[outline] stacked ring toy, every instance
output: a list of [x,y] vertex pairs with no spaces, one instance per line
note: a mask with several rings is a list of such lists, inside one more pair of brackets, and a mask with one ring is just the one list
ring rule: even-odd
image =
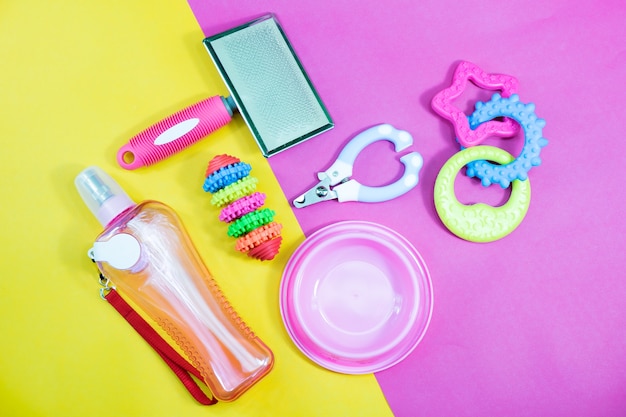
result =
[[203,186],[204,191],[212,193],[211,204],[221,209],[219,216],[220,221],[228,223],[228,236],[237,238],[235,248],[253,258],[261,260],[272,260],[279,251],[282,240],[281,232],[282,225],[274,221],[275,211],[263,207],[267,195],[256,190],[258,179],[249,175],[252,169],[250,165],[232,156],[224,154],[216,156],[209,161]]
[[[458,237],[475,242],[490,242],[504,237],[517,228],[527,213],[530,201],[530,182],[527,175],[530,169],[541,164],[540,152],[549,142],[541,134],[546,121],[537,117],[534,103],[522,103],[516,91],[518,83],[516,79],[507,75],[486,73],[474,64],[464,61],[457,66],[452,85],[438,93],[433,99],[431,104],[436,113],[452,123],[455,128],[456,139],[461,145],[461,151],[450,158],[444,165],[438,175],[435,184],[434,197],[436,210],[444,225]],[[484,204],[462,205],[454,194],[454,179],[462,166],[467,166],[466,175],[480,179],[484,187],[495,183],[504,188],[512,187],[511,196],[503,206],[493,207]],[[460,96],[468,80],[473,80],[478,87],[501,92],[494,94],[489,102],[477,102],[473,115],[460,117],[461,111],[451,104],[451,100]],[[515,158],[501,149],[489,146],[478,146],[490,135],[506,137],[515,133],[509,123],[516,123],[524,130],[524,146],[519,156]],[[504,122],[493,120],[501,117]]]

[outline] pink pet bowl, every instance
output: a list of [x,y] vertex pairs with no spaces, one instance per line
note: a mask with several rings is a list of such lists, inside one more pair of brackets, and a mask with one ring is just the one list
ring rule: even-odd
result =
[[424,336],[431,318],[433,302],[432,284],[428,270],[421,256],[408,240],[389,228],[373,223],[361,221],[344,221],[325,227],[308,237],[296,250],[286,265],[280,288],[280,308],[285,327],[296,346],[315,363],[333,371],[349,374],[363,374],[381,371],[395,365],[409,355]]

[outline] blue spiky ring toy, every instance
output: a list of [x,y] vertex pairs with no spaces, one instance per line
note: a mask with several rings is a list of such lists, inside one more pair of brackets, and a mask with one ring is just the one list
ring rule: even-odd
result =
[[521,126],[524,132],[524,146],[519,156],[511,162],[503,165],[498,165],[484,160],[474,161],[468,164],[466,174],[470,177],[478,177],[485,187],[497,182],[503,188],[507,188],[513,180],[525,181],[528,177],[528,172],[532,167],[541,165],[540,150],[548,144],[548,140],[542,136],[542,130],[546,123],[545,120],[537,117],[534,103],[522,103],[516,93],[506,99],[496,92],[489,102],[477,102],[475,111],[469,118],[469,122],[472,129],[483,123],[498,117],[506,117],[517,121]]

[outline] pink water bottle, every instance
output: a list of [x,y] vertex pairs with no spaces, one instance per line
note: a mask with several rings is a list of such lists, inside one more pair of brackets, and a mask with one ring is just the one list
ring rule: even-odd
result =
[[105,228],[97,238],[89,254],[105,277],[109,279],[121,293],[131,300],[166,331],[201,374],[204,381],[218,400],[231,401],[236,399],[270,371],[273,365],[273,355],[270,349],[248,328],[225,298],[195,248],[176,213],[166,205],[155,201],[147,201],[137,204],[132,201],[113,179],[98,167],[89,167],[76,176],[75,184],[84,201]]

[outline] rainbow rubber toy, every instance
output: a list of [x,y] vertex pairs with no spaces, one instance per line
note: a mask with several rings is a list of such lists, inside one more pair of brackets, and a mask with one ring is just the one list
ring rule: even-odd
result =
[[238,251],[245,253],[250,257],[261,260],[271,260],[278,254],[282,240],[281,232],[282,225],[274,221],[275,212],[268,208],[262,208],[265,202],[266,194],[256,191],[258,180],[250,176],[251,166],[230,155],[222,154],[211,159],[208,165],[203,186],[204,191],[212,194],[211,204],[221,209],[219,220],[229,224],[228,235],[237,239],[235,247]]

